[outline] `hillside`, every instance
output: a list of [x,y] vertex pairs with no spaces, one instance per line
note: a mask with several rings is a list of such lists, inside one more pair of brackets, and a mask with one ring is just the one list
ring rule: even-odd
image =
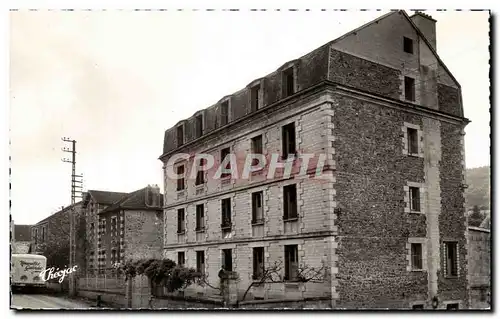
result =
[[466,190],[466,196],[467,206],[469,209],[476,205],[480,207],[485,207],[482,209],[490,209],[490,168],[491,167],[487,166],[477,168],[467,169],[467,179],[466,179],[468,186]]

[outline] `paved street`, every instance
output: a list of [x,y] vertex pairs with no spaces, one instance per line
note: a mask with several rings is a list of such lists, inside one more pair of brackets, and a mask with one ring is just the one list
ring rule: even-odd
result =
[[61,297],[44,294],[12,294],[11,301],[11,308],[20,309],[87,309],[91,307],[87,304],[80,301],[71,300]]

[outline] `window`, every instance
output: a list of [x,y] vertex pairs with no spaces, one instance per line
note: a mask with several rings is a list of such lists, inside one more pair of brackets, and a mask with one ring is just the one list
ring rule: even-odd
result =
[[262,154],[263,152],[262,139],[262,135],[258,135],[260,136],[256,136],[251,139],[251,149],[253,154]]
[[116,263],[116,250],[113,249],[111,252],[111,263],[112,265]]
[[185,211],[182,207],[182,209],[178,209],[177,214],[177,222],[178,224],[177,231],[180,235],[181,234],[185,232]]
[[202,114],[198,114],[195,119],[196,123],[196,128],[195,126],[196,134],[196,138],[198,138],[202,136],[203,134],[203,116]]
[[252,224],[256,224],[264,222],[263,221],[263,204],[262,206],[263,191],[259,192],[252,193]]
[[38,241],[38,230],[36,227],[34,230],[34,244],[37,245]]
[[222,199],[221,204],[222,217],[221,215],[222,222],[222,228],[225,229],[229,228],[230,230],[231,224],[231,200],[228,198],[224,199]]
[[410,210],[410,211],[419,212],[420,210],[420,189],[417,187],[409,187]]
[[418,243],[412,243],[411,246],[411,266],[412,270],[422,270],[423,266],[422,257],[422,244]]
[[259,109],[259,101],[260,87],[260,83],[251,88],[250,91],[251,107],[251,111],[255,111]]
[[197,251],[196,254],[196,271],[202,274],[206,273],[205,272],[205,260],[204,251]]
[[[196,182],[195,180],[195,185],[200,185],[205,183],[204,178],[204,172],[201,168],[197,171]],[[205,159],[200,159],[199,163],[199,167],[203,167],[205,164]]]
[[115,216],[111,218],[111,232],[112,236],[116,236],[117,234],[117,217]]
[[405,99],[409,101],[415,101],[415,79],[409,77],[405,77],[404,79]]
[[229,103],[230,102],[226,101],[221,104],[220,112],[221,120],[221,126],[228,124],[229,120]]
[[295,123],[291,123],[282,127],[282,147],[283,153],[281,157],[285,159],[289,157],[289,155],[295,155],[296,153],[296,148],[295,139],[296,141],[295,132]]
[[199,231],[204,230],[204,205],[202,204],[200,204],[196,206],[196,231]]
[[259,279],[263,276],[264,268],[264,248],[262,247],[257,247],[253,248],[253,279]]
[[[260,136],[256,136],[251,139],[251,148],[252,154],[263,154],[262,137],[262,135],[258,135]],[[256,158],[255,157],[252,161],[252,166],[254,166],[258,164],[259,162],[260,161]]]
[[409,38],[405,37],[403,37],[403,42],[404,52],[410,53],[413,54],[413,40]]
[[445,272],[447,277],[454,277],[458,276],[458,254],[457,250],[458,243],[456,242],[445,242]]
[[293,67],[291,67],[283,71],[283,98],[285,98],[294,94],[295,92],[295,85]]
[[180,266],[184,266],[185,264],[185,253],[183,252],[178,252],[178,257],[177,255],[178,259],[177,257],[178,261],[177,264]]
[[95,229],[95,225],[93,221],[91,224],[90,222],[90,229],[92,235]]
[[45,242],[46,239],[45,234],[45,228],[43,225],[42,229],[42,233],[41,240],[42,243]]
[[447,308],[445,309],[450,310],[458,310],[459,308],[459,304],[457,303],[449,303],[448,305],[447,303]]
[[411,155],[418,155],[418,130],[416,129],[411,128],[407,128],[408,142],[408,153]]
[[182,125],[181,125],[177,127],[177,145],[178,147],[184,144],[184,129]]
[[232,271],[232,250],[230,249],[223,249],[222,252],[222,268],[227,271]]
[[424,305],[422,304],[414,304],[412,307],[412,309],[417,310],[424,309]]
[[285,280],[292,281],[293,281],[297,280],[298,268],[298,246],[296,245],[286,245],[285,248]]
[[286,220],[295,219],[297,218],[297,207],[296,190],[296,186],[297,185],[294,184],[286,186],[283,188],[284,194],[284,198],[283,196],[284,204],[284,214],[283,218],[286,222]]
[[185,185],[184,174],[184,167],[185,166],[181,165],[176,168],[178,177],[177,178],[177,191],[180,191],[185,189]]
[[[221,150],[221,164],[228,155],[230,155],[230,148],[225,148]],[[226,170],[230,170],[231,169],[231,165],[230,161],[226,164],[225,168]],[[221,176],[223,178],[231,175],[231,173],[222,173]]]

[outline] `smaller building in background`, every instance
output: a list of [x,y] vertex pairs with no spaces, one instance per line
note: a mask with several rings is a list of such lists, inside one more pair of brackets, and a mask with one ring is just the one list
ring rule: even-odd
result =
[[32,226],[31,231],[32,253],[43,254],[47,259],[47,265],[69,265],[70,246],[70,216],[75,215],[75,217],[80,214],[81,206],[81,202],[61,208],[60,210]]
[[470,291],[470,309],[483,309],[490,308],[491,283],[491,242],[490,229],[479,227],[474,227],[470,226],[468,229],[469,236],[468,241],[469,246],[468,263]]
[[84,249],[86,257],[85,270],[92,274],[97,270],[101,271],[112,268],[114,264],[130,259],[161,257],[163,246],[163,215],[162,210],[163,198],[158,185],[145,187],[130,193],[89,190],[84,197],[82,210],[85,221],[85,244]]
[[99,244],[99,256],[98,263],[99,269],[111,268],[114,264],[122,262],[128,259],[136,260],[143,258],[161,258],[163,246],[163,215],[162,211],[163,201],[163,197],[158,186],[155,185],[146,187],[128,194],[112,205],[99,212],[98,236]]

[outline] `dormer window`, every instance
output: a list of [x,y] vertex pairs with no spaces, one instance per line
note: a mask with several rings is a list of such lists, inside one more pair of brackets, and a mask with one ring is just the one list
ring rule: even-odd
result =
[[196,138],[198,138],[202,136],[203,134],[203,116],[202,114],[198,114],[195,119],[195,123],[196,127],[195,128],[196,134]]
[[223,102],[222,103],[220,108],[221,126],[228,124],[229,120],[229,101],[227,100]]
[[295,92],[295,87],[294,68],[292,67],[289,68],[283,71],[282,79],[283,79],[282,87],[283,91],[283,98],[285,98],[294,94]]
[[181,125],[177,127],[177,145],[178,147],[183,145],[184,143],[184,129],[183,125]]
[[409,54],[413,54],[413,40],[409,38],[405,37],[403,37],[403,42],[404,52],[411,53]]
[[251,110],[252,112],[258,110],[260,106],[260,88],[261,86],[259,82],[258,84],[254,85],[250,90],[250,98]]

